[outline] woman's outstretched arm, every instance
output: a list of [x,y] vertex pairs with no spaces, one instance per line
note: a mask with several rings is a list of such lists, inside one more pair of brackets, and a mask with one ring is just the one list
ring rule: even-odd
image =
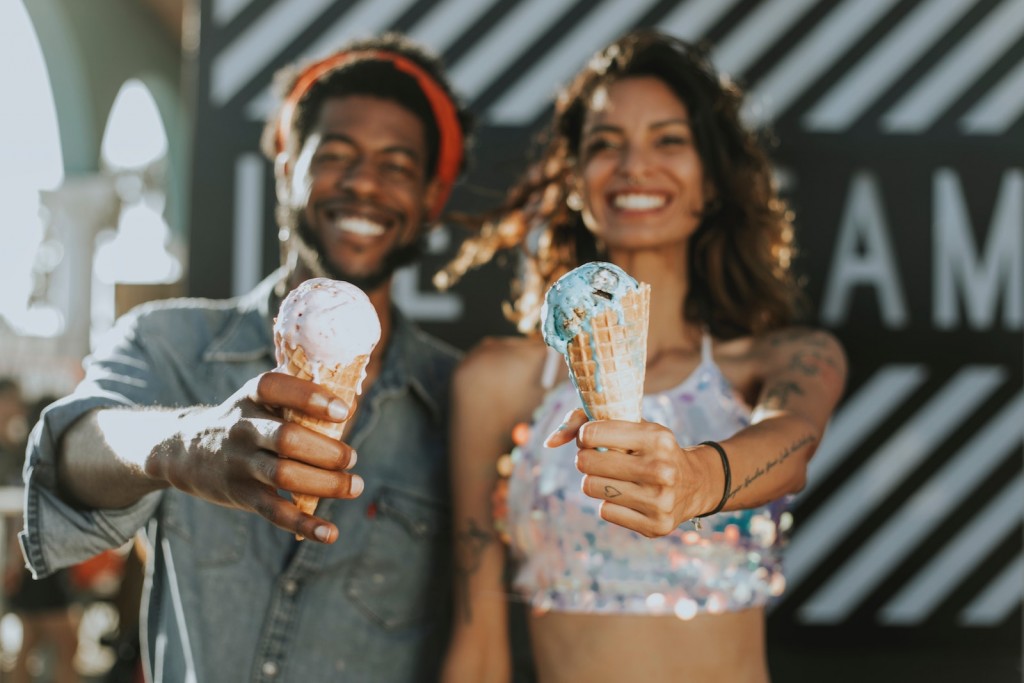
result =
[[804,488],[808,463],[842,394],[846,375],[846,358],[839,343],[827,332],[791,328],[767,335],[755,343],[754,356],[759,369],[760,391],[750,425],[720,443],[728,463],[712,445],[677,444],[672,432],[658,424],[614,421],[587,422],[581,410],[568,419],[566,427],[552,435],[548,442],[552,446],[578,439],[577,467],[585,475],[582,484],[584,493],[602,501],[601,517],[651,537],[666,535],[683,522],[718,509],[731,510],[752,508]]

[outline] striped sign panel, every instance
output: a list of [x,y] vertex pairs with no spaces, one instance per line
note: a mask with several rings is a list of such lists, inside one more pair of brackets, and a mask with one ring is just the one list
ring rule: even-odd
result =
[[[275,69],[293,60],[323,56],[344,40],[394,28],[442,53],[456,87],[480,119],[475,170],[455,194],[456,207],[491,206],[525,162],[523,151],[548,115],[553,93],[600,47],[633,26],[656,26],[687,39],[709,41],[715,63],[748,87],[747,122],[772,126],[781,143],[774,154],[796,215],[815,316],[843,339],[851,360],[850,388],[811,467],[809,485],[795,500],[796,525],[788,551],[788,590],[771,615],[776,628],[795,633],[834,628],[883,634],[908,627],[926,644],[974,633],[1019,647],[1024,561],[1022,553],[1024,414],[1021,332],[1024,316],[1024,3],[1019,0],[633,0],[301,0],[217,0],[203,4],[199,59],[191,285],[195,294],[224,295],[250,288],[277,260],[271,170],[255,148],[262,122],[272,105],[268,85]],[[464,347],[485,334],[509,331],[498,312],[509,270],[499,266],[470,277],[468,286],[443,295],[428,287],[428,272],[452,254],[459,234],[443,227],[433,233],[428,264],[399,273],[394,296],[428,328]],[[230,249],[231,269],[220,266]]]

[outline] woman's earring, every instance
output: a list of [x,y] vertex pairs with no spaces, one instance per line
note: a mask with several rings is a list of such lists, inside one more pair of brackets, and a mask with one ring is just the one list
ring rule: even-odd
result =
[[574,189],[566,196],[566,204],[571,210],[579,212],[583,209],[583,201],[579,194]]

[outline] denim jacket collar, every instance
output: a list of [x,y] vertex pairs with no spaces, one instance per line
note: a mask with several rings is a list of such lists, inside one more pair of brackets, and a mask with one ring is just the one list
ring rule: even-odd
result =
[[[247,362],[265,357],[274,358],[273,321],[280,304],[280,297],[277,293],[278,285],[285,277],[284,269],[278,269],[260,283],[250,292],[239,298],[235,313],[220,333],[215,336],[203,355],[204,361]],[[416,348],[420,344],[429,342],[422,337],[418,330],[395,306],[391,307],[392,322],[391,339],[385,355],[382,371],[374,387],[374,392],[395,392],[410,388],[426,406],[435,419],[441,419],[442,411],[429,389],[444,378],[437,376],[438,369],[425,362],[425,356]]]

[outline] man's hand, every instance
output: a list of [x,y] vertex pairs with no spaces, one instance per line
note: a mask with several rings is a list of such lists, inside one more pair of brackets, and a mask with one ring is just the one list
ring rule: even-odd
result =
[[319,419],[340,422],[348,417],[349,407],[313,382],[271,371],[253,379],[220,405],[189,410],[179,414],[180,427],[175,437],[157,447],[144,465],[147,475],[185,492],[220,505],[255,512],[281,528],[304,537],[331,544],[339,535],[336,526],[322,519],[302,513],[292,502],[277,493],[282,490],[325,498],[355,498],[365,488],[361,478],[346,471],[356,463],[356,453],[351,447],[281,418],[279,409],[292,408]]

